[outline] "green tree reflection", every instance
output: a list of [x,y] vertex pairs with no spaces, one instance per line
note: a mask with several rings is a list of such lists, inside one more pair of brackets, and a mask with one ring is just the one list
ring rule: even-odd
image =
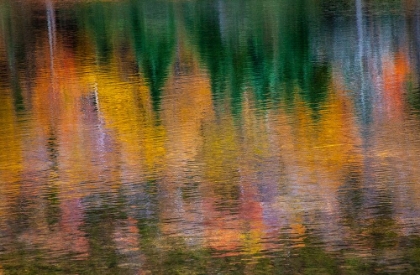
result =
[[[196,47],[204,66],[209,72],[215,104],[228,98],[231,100],[231,111],[235,114],[240,114],[244,91],[251,91],[259,104],[263,105],[269,102],[278,102],[283,101],[288,105],[292,104],[296,91],[313,110],[317,110],[325,98],[330,80],[330,69],[328,64],[314,62],[311,50],[311,28],[316,22],[316,14],[312,14],[311,9],[317,10],[312,1],[301,0],[291,4],[277,3],[271,3],[258,1],[248,1],[241,3],[234,1],[204,1],[199,3],[189,2],[183,5],[184,22],[193,43]],[[263,10],[265,16],[260,16]]]

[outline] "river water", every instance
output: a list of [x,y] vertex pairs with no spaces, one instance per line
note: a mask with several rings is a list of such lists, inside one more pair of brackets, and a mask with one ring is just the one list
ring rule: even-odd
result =
[[0,0],[0,274],[420,274],[420,2],[413,0],[376,1],[256,0],[200,0],[180,1],[148,0],[106,1]]

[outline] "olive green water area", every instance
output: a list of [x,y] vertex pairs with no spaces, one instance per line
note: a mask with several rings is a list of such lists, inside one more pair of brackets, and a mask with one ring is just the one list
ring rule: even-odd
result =
[[420,4],[416,1],[219,0],[162,1],[154,0],[106,1],[0,0],[0,274],[420,274],[420,85]]

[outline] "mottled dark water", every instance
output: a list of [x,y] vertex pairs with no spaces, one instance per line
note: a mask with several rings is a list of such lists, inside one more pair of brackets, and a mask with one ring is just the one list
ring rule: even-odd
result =
[[414,0],[354,1],[276,0],[104,1],[0,0],[0,274],[420,274],[420,3]]

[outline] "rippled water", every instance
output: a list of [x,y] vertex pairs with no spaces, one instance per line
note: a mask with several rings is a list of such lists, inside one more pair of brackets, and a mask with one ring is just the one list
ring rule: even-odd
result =
[[357,1],[275,0],[104,1],[0,0],[0,274],[420,274],[420,2],[411,0]]

